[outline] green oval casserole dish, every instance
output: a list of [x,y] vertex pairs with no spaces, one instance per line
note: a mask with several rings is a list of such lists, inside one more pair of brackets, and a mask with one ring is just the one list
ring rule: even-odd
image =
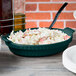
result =
[[[70,36],[71,37],[67,40],[60,42],[52,44],[40,45],[27,45],[17,44],[12,42],[7,39],[9,35],[9,34],[2,36],[2,38],[5,42],[8,47],[9,47],[10,51],[16,55],[22,56],[26,56],[30,57],[28,56],[33,57],[31,56],[35,57],[44,56],[49,56],[63,51],[67,48],[70,42],[72,41],[74,30],[70,28],[66,28],[62,29],[57,29],[60,30]],[[34,28],[32,29],[36,29],[38,28]],[[53,28],[56,29],[58,28]],[[24,31],[23,29],[22,31]]]

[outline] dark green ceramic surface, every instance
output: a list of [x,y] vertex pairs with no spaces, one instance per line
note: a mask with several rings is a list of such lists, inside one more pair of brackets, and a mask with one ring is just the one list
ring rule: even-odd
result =
[[[57,29],[62,31],[64,32],[70,36],[71,36],[69,39],[64,41],[52,44],[40,45],[27,45],[17,44],[12,42],[7,39],[7,37],[10,35],[8,34],[4,36],[2,36],[2,38],[5,42],[6,44],[9,48],[11,52],[17,55],[24,56],[31,56],[35,57],[42,56],[49,56],[63,51],[67,48],[70,42],[72,41],[73,35],[74,30],[70,28],[67,28],[63,29]],[[35,29],[34,27],[33,29]],[[54,28],[56,29],[58,28]],[[23,29],[22,31],[24,31]],[[36,27],[36,29],[37,29],[37,28]]]

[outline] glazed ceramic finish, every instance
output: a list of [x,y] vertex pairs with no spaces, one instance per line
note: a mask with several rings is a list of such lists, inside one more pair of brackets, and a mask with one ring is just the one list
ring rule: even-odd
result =
[[72,46],[68,48],[64,51],[62,56],[62,60],[64,67],[73,72],[76,73],[76,45]]

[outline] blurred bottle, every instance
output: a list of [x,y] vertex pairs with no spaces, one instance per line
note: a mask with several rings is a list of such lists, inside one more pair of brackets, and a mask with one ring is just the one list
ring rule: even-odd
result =
[[0,0],[0,34],[4,34],[9,33],[12,31],[13,27],[14,26],[9,26],[13,24],[13,19],[12,21],[13,16],[12,11],[12,0]]
[[15,27],[14,25],[14,31],[16,31],[20,30],[25,29],[25,14],[20,13],[16,13],[14,16],[15,20],[14,18],[14,23]]

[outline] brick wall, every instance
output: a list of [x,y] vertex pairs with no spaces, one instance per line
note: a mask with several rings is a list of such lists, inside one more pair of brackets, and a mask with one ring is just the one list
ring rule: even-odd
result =
[[59,9],[65,1],[69,3],[67,6],[60,15],[57,21],[54,26],[54,28],[61,28],[70,27],[76,29],[76,21],[73,16],[73,13],[76,9],[76,0],[25,0],[25,8],[26,22],[26,28],[42,27],[49,27],[54,18],[55,15]]

